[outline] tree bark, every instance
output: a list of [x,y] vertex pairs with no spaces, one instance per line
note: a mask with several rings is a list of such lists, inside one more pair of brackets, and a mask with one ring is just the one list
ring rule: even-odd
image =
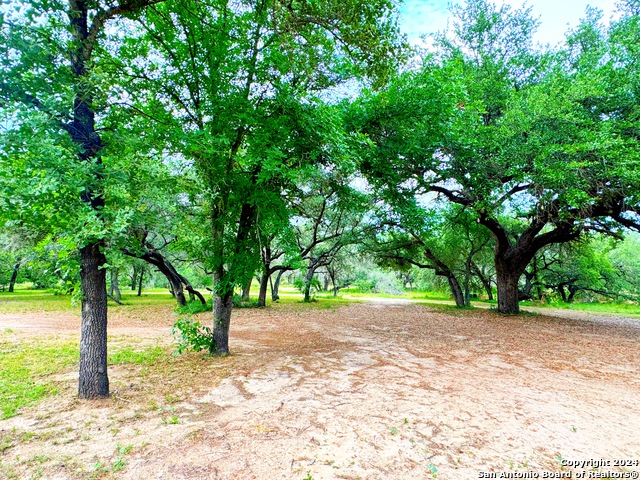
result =
[[490,280],[489,280],[475,262],[472,265],[473,270],[476,275],[480,280],[487,295],[487,300],[493,300],[493,294]]
[[315,269],[313,268],[309,268],[305,276],[304,291],[303,290],[304,296],[304,302],[310,302],[311,300],[310,291],[311,293],[311,285],[315,271]]
[[503,258],[497,254],[495,259],[496,275],[496,279],[498,294],[498,311],[505,314],[519,314],[519,293],[518,286],[519,280],[526,266],[515,262],[509,262],[508,259]]
[[118,269],[113,266],[110,270],[110,278],[109,295],[115,299],[119,303],[121,300],[121,293],[119,289],[118,278]]
[[469,305],[465,301],[465,296],[461,287],[457,279],[453,274],[447,277],[450,288],[457,307],[464,307]]
[[78,396],[82,399],[107,398],[109,394],[109,382],[107,374],[107,294],[105,269],[101,268],[106,262],[106,258],[101,251],[100,243],[92,243],[80,249],[81,263],[81,282],[83,294],[80,348],[79,377]]
[[457,307],[464,307],[469,305],[465,301],[465,296],[461,287],[453,271],[433,253],[430,249],[425,247],[424,250],[425,257],[434,265],[429,268],[433,268],[436,275],[447,278],[453,297]]
[[17,280],[17,278],[21,263],[21,259],[18,259],[15,265],[14,266],[10,280],[8,290],[8,292],[14,292],[14,287]]
[[179,305],[184,306],[188,303],[184,294],[184,288],[188,291],[190,295],[196,295],[202,304],[206,304],[206,300],[201,293],[194,289],[188,280],[184,276],[180,275],[174,266],[157,250],[150,244],[144,243],[145,250],[144,253],[135,253],[126,249],[122,249],[123,253],[129,256],[140,259],[156,267],[166,277],[169,284],[169,289]]
[[138,283],[137,296],[140,297],[141,295],[143,283],[144,272],[144,268],[141,268],[140,270]]
[[[217,288],[214,288],[213,301],[213,339],[210,351],[213,354],[225,356],[229,354],[229,332],[233,302],[233,290],[231,289],[225,292],[219,292]],[[219,285],[224,275],[224,271],[221,266],[218,271],[214,273],[214,286]]]
[[557,289],[561,297],[563,302],[567,302],[567,297],[564,284],[559,284],[557,287]]
[[245,283],[243,287],[242,295],[241,299],[246,302],[250,300],[250,292],[251,288],[252,278],[249,278]]
[[285,270],[280,270],[277,275],[275,281],[273,285],[271,294],[272,298],[272,301],[278,301],[279,299],[279,287],[281,279],[281,278],[285,272]]
[[463,298],[464,306],[470,306],[470,284],[472,273],[472,269],[471,264],[474,253],[473,251],[468,257],[465,263],[465,274],[463,283],[464,285],[464,294]]
[[133,269],[131,276],[131,291],[135,291],[136,290],[138,275],[138,269],[134,264]]
[[262,274],[260,282],[260,286],[258,298],[258,307],[266,307],[266,299],[269,282],[270,277],[272,272],[268,270]]

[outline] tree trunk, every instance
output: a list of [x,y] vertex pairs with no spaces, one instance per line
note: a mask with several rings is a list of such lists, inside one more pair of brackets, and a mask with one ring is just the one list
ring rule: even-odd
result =
[[131,291],[135,291],[136,290],[138,274],[138,268],[135,266],[133,266],[133,269],[131,277]]
[[513,265],[496,255],[496,260],[495,264],[496,270],[496,279],[498,294],[498,311],[505,314],[519,314],[519,304],[518,299],[519,295],[518,286],[519,279],[524,269],[517,265]]
[[455,276],[452,275],[447,277],[448,282],[454,299],[457,307],[463,307],[468,306],[468,303],[465,303],[465,296],[461,287],[458,281]]
[[488,300],[493,300],[493,296],[491,284],[490,280],[478,266],[474,261],[472,265],[473,270],[480,280],[487,295]]
[[196,295],[203,305],[206,304],[206,299],[196,290],[192,286],[188,280],[184,276],[180,275],[174,266],[157,250],[150,243],[144,243],[145,250],[143,254],[138,253],[134,253],[126,249],[122,249],[123,253],[129,256],[140,259],[156,267],[166,277],[169,284],[169,289],[180,306],[185,306],[187,303],[183,288],[186,288],[191,296]]
[[161,271],[166,277],[169,283],[169,290],[176,300],[178,304],[182,306],[186,306],[187,304],[186,298],[184,294],[182,283],[179,278],[166,271],[159,267]]
[[567,297],[564,284],[559,284],[557,287],[559,293],[561,297],[563,302],[567,302]]
[[310,302],[311,300],[310,291],[311,293],[311,285],[315,271],[315,269],[311,268],[309,268],[306,275],[305,274],[304,293],[304,302]]
[[19,270],[21,263],[21,259],[20,260],[19,258],[14,266],[10,280],[8,290],[8,292],[14,292],[14,287],[17,280],[17,278]]
[[264,271],[260,280],[260,286],[258,298],[258,307],[266,307],[266,300],[267,290],[271,273],[268,269],[265,273]]
[[271,294],[272,298],[272,301],[278,301],[279,299],[279,287],[281,279],[281,278],[285,272],[285,270],[280,270],[277,275],[275,281],[273,285]]
[[82,399],[107,398],[109,394],[109,383],[107,373],[107,294],[105,269],[101,268],[106,262],[106,258],[100,250],[100,244],[92,243],[80,249],[81,259],[81,282],[83,294],[82,306],[78,396]]
[[447,278],[451,291],[457,307],[463,307],[469,305],[465,303],[463,291],[453,271],[433,253],[430,249],[425,247],[424,251],[425,255],[433,265],[434,270],[436,275]]
[[474,253],[470,254],[467,259],[465,263],[465,274],[463,283],[464,285],[464,295],[463,299],[464,303],[464,306],[470,306],[470,284],[472,273],[472,269],[471,264]]
[[329,287],[329,280],[330,282],[329,275],[326,273],[325,272],[323,279],[323,291],[328,291]]
[[243,302],[249,301],[250,299],[250,292],[251,288],[252,278],[250,277],[244,285],[243,287],[242,296],[241,298]]
[[144,272],[144,268],[141,268],[140,270],[138,284],[137,296],[140,297],[141,295],[143,283]]
[[114,267],[110,269],[110,280],[109,295],[114,298],[117,302],[121,302],[121,293],[119,289],[118,278],[118,269]]
[[223,268],[219,268],[218,272],[214,273],[213,315],[213,321],[214,325],[213,332],[213,339],[210,351],[213,354],[225,356],[229,354],[229,332],[231,316],[233,305],[233,288],[223,292],[220,291],[220,284],[224,274]]

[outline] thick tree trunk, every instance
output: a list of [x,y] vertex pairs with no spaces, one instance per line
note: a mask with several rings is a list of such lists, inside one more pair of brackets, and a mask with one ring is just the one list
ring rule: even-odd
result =
[[10,280],[8,290],[8,292],[14,292],[14,289],[21,263],[21,259],[18,259],[18,260],[14,266]]
[[519,292],[518,287],[519,279],[523,272],[524,268],[519,265],[513,265],[496,256],[496,279],[498,294],[498,311],[505,314],[519,314]]
[[138,284],[137,295],[139,298],[141,295],[143,283],[144,273],[144,269],[140,269]]
[[82,399],[103,398],[109,396],[109,382],[107,374],[107,304],[106,271],[102,267],[106,262],[106,258],[101,251],[99,243],[94,243],[80,249],[81,259],[81,281],[83,294],[82,307],[78,396]]
[[258,307],[266,307],[266,299],[270,276],[271,276],[271,272],[267,270],[267,271],[262,274],[260,281],[260,286],[258,298]]
[[280,270],[277,275],[274,283],[272,287],[272,293],[271,291],[272,301],[278,301],[279,299],[279,287],[281,280],[282,277],[285,272],[285,270]]

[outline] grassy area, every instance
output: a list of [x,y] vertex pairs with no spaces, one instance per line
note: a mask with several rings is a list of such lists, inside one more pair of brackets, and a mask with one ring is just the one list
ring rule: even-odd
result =
[[1,418],[8,418],[17,414],[20,407],[33,404],[45,396],[57,393],[57,389],[54,382],[47,380],[48,376],[69,370],[78,360],[78,347],[76,343],[70,342],[61,342],[49,344],[42,341],[18,341],[11,338],[11,332],[2,332],[0,336],[0,399]]
[[529,302],[521,302],[521,306],[530,306],[540,308],[549,308],[573,310],[589,312],[594,313],[627,315],[636,315],[640,316],[640,305],[635,304],[611,302],[607,303],[574,303],[554,302],[550,303],[534,302],[527,301]]
[[[80,302],[73,302],[72,295],[56,295],[52,289],[40,290],[16,289],[15,293],[0,292],[0,313],[10,314],[15,313],[52,312],[80,313]],[[176,302],[166,289],[151,289],[145,291],[139,298],[135,293],[128,291],[123,291],[121,300],[124,306],[136,305],[137,306],[171,304]],[[121,307],[109,299],[109,308],[116,308]]]
[[[35,404],[44,397],[60,393],[55,381],[50,378],[54,375],[75,371],[79,357],[77,341],[61,341],[55,338],[45,339],[22,339],[13,335],[10,331],[0,332],[0,418],[5,419],[16,415],[21,407]],[[129,345],[119,346],[108,357],[108,365],[137,365],[141,366],[160,365],[172,356],[165,348],[155,345],[139,349]]]

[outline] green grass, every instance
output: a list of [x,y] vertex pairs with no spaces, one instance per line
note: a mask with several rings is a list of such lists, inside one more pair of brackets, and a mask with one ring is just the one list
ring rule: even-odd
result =
[[351,287],[353,288],[341,289],[339,292],[340,295],[347,295],[354,298],[365,297],[392,298],[406,299],[423,300],[437,300],[452,301],[450,294],[441,292],[413,291],[406,291],[405,293],[396,295],[392,294],[365,292],[360,291],[357,287]]
[[136,350],[131,347],[127,346],[122,349],[108,356],[108,365],[121,364],[148,365],[153,364],[166,355],[165,350],[159,346],[149,347],[143,350]]
[[46,378],[50,375],[70,369],[78,360],[78,349],[77,344],[70,342],[47,344],[40,342],[23,341],[18,343],[12,343],[3,338],[6,334],[0,334],[2,339],[0,346],[0,405],[1,415],[3,419],[16,415],[22,406],[31,405],[46,396],[56,394],[57,389],[54,383]]
[[322,296],[316,295],[311,302],[304,302],[302,294],[296,297],[290,296],[282,297],[275,303],[268,301],[267,306],[275,307],[277,305],[281,305],[294,306],[301,309],[334,309],[343,306],[359,302],[356,300],[345,299],[340,296],[336,297],[331,296]]
[[[80,302],[73,306],[72,295],[55,295],[53,289],[37,290],[18,289],[14,292],[0,292],[0,314],[46,312],[80,313]],[[141,297],[130,291],[123,290],[121,302],[125,305],[119,305],[109,299],[109,308],[117,309],[129,306],[168,305],[175,305],[175,301],[169,292],[165,289],[151,289],[144,292]]]
[[[78,366],[78,342],[40,339],[36,340],[17,340],[11,337],[9,333],[3,332],[0,335],[0,418],[4,419],[17,415],[21,407],[34,405],[43,398],[59,393],[56,383],[50,379],[50,375],[72,371]],[[130,346],[124,346],[108,356],[108,363],[112,365],[116,364],[151,365],[169,356],[161,346],[153,346],[138,350]]]
[[551,308],[573,310],[595,313],[630,315],[640,315],[640,305],[636,304],[611,302],[607,303],[573,303],[555,302],[551,303],[533,302],[528,301],[526,302],[520,302],[522,307],[530,306],[540,308]]

